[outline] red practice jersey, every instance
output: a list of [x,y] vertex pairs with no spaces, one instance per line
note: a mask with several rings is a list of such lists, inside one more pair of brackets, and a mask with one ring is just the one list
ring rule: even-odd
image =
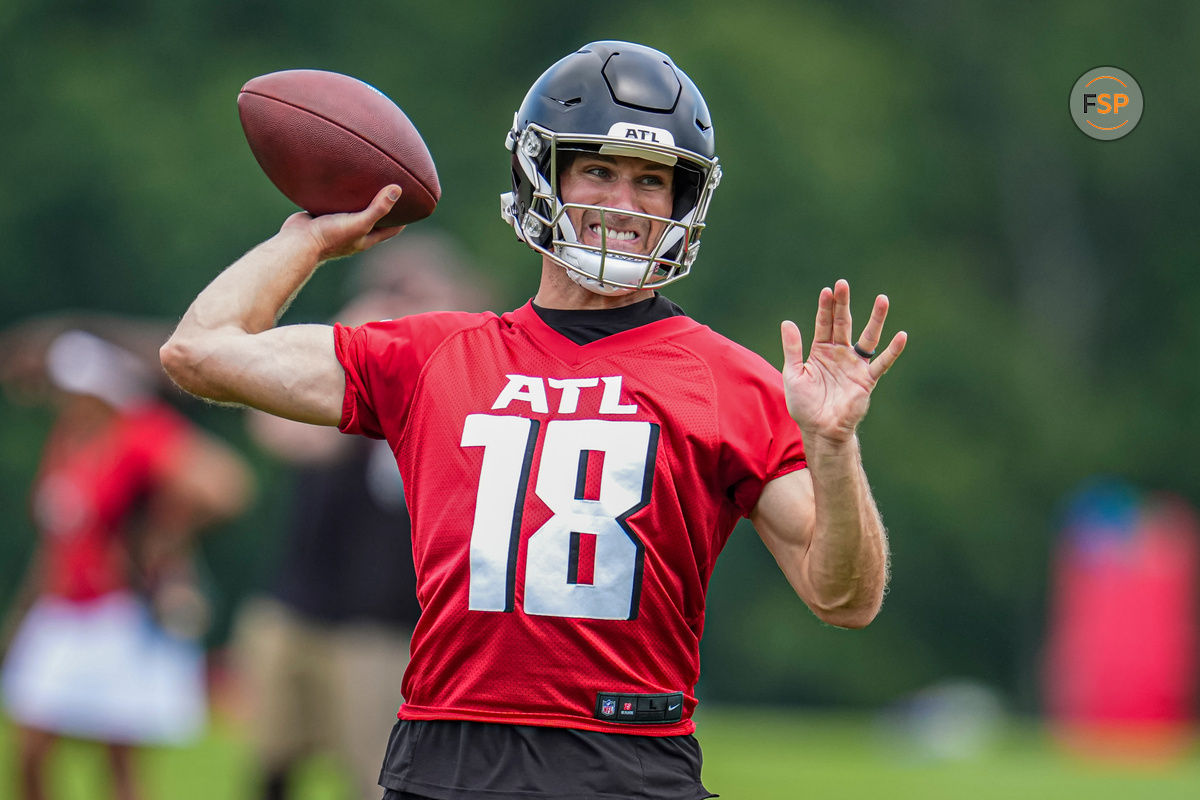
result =
[[435,313],[335,330],[336,352],[348,375],[341,430],[387,439],[397,456],[411,515],[419,600],[423,611],[412,641],[412,660],[404,678],[400,718],[469,720],[659,735],[691,733],[707,587],[716,559],[738,519],[752,511],[767,481],[805,465],[800,433],[785,409],[780,372],[760,357],[685,316],[666,318],[580,346],[553,331],[528,304],[509,314]]
[[80,603],[127,587],[130,556],[127,525],[146,495],[171,464],[191,432],[183,418],[165,405],[157,404],[119,413],[83,445],[65,442],[56,430],[48,441],[33,492],[33,515],[45,543],[46,592]]

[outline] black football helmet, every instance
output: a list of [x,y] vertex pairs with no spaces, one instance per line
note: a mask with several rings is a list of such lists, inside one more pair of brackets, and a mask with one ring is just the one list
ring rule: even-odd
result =
[[[660,288],[686,275],[695,260],[709,202],[722,174],[714,150],[714,136],[708,108],[696,85],[662,52],[642,45],[618,41],[593,42],[555,63],[534,83],[517,112],[505,146],[512,154],[513,191],[501,196],[501,216],[530,247],[567,269],[574,281],[600,294],[622,294],[638,289]],[[635,156],[674,167],[674,208],[670,219],[619,209],[563,203],[559,189],[559,174],[573,149],[619,156]],[[605,236],[599,246],[584,245],[565,213],[568,207],[597,209],[601,212],[638,216],[666,225],[660,238],[645,256],[608,248]]]

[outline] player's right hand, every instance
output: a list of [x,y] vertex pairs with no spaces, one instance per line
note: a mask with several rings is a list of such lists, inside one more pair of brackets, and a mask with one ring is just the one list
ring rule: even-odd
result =
[[302,233],[310,237],[317,249],[319,262],[352,255],[370,248],[394,236],[403,230],[404,226],[378,228],[374,227],[392,208],[399,199],[402,189],[396,185],[389,185],[380,190],[366,208],[359,212],[330,214],[314,217],[305,212],[298,212],[287,219],[281,228],[281,233]]

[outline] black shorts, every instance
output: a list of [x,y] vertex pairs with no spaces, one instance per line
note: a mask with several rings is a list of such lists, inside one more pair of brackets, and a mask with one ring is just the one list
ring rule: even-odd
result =
[[379,782],[387,790],[383,800],[459,800],[482,797],[492,800],[521,800],[528,797],[546,800],[701,800],[715,796],[700,783],[702,756],[698,741],[690,735],[665,737],[605,733],[566,729],[473,722],[400,720],[393,728]]

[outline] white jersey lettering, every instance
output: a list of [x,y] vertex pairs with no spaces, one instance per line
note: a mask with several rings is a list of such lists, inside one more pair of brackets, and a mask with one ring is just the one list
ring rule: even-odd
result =
[[604,389],[599,411],[602,414],[636,414],[638,410],[637,404],[621,404],[620,399],[622,387],[622,376],[613,376],[600,378],[604,383]]
[[611,414],[628,415],[637,413],[639,407],[634,403],[621,403],[623,377],[617,376],[578,378],[552,378],[546,379],[515,374],[507,374],[508,382],[497,397],[491,408],[493,411],[506,410],[513,402],[524,402],[529,404],[531,413],[549,414],[549,400],[546,385],[560,392],[557,407],[557,413],[565,415],[577,413],[583,389],[597,388],[602,381],[603,387],[599,408],[599,414]]
[[561,394],[558,407],[558,414],[572,414],[576,412],[581,389],[595,387],[599,385],[599,378],[569,379],[558,379],[552,378],[548,379],[549,387],[561,390]]
[[507,374],[508,383],[497,398],[493,405],[492,410],[505,410],[514,401],[529,402],[531,411],[537,413],[548,413],[548,405],[545,385],[541,377],[531,377],[514,374]]

